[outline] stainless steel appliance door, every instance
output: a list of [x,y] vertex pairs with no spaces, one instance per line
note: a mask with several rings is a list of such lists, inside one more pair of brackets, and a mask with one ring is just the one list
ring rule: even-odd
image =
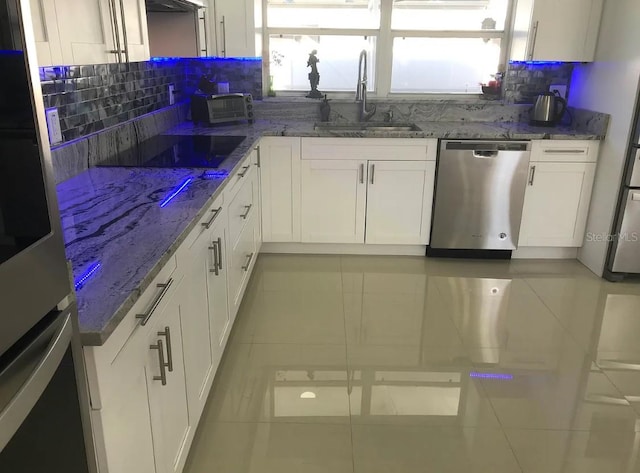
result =
[[640,189],[629,189],[625,191],[624,200],[625,204],[622,210],[621,228],[615,243],[614,258],[611,270],[614,272],[625,273],[640,273]]
[[480,142],[442,141],[440,151],[431,244],[432,248],[449,249],[515,250],[518,241],[530,153],[528,143],[518,142]]
[[633,156],[632,170],[630,176],[629,186],[635,188],[640,188],[640,148],[633,150],[634,155]]
[[4,448],[18,430],[37,402],[54,375],[71,343],[72,333],[72,325],[69,312],[58,316],[21,351],[0,373],[0,452]]
[[[27,31],[16,28],[12,35],[0,35],[0,67],[4,73],[0,75],[0,299],[2,306],[0,313],[0,356],[64,298],[71,290],[67,268],[50,152],[36,57],[36,48],[32,29]],[[25,0],[0,0],[0,24],[21,25],[31,23],[31,17],[22,18],[22,8],[28,8],[29,2]]]

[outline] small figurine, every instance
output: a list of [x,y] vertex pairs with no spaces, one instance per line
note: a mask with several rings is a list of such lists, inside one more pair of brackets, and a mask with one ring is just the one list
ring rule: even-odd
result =
[[314,49],[309,55],[307,66],[311,68],[311,71],[308,75],[311,87],[311,91],[305,96],[308,98],[317,98],[319,99],[323,98],[323,94],[318,90],[318,86],[320,78],[317,68],[317,64],[319,60],[316,55],[318,51]]

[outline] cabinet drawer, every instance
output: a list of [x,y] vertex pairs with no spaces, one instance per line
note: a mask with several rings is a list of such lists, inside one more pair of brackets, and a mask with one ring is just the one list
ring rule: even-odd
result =
[[151,327],[154,314],[156,314],[161,308],[162,303],[170,296],[174,289],[174,283],[172,277],[177,266],[175,254],[167,262],[136,301],[131,309],[120,323],[105,345],[100,347],[104,354],[109,360],[113,360],[134,331],[141,326],[143,319],[137,316],[142,315],[148,316],[147,322],[144,327]]
[[420,161],[435,160],[437,151],[437,140],[426,139],[376,138],[302,138],[302,160],[312,159],[316,160],[323,159],[379,160],[392,161],[396,160],[403,161],[415,160]]
[[252,171],[250,176],[248,175],[237,193],[229,205],[229,239],[234,246],[237,241],[239,236],[246,224],[253,216],[256,212],[258,205],[256,193],[255,178],[256,180],[255,172]]
[[234,175],[230,175],[228,183],[225,186],[225,202],[231,202],[242,186],[255,172],[254,165],[257,161],[257,153],[254,149],[243,161],[240,167],[236,170]]
[[225,217],[224,212],[224,193],[215,199],[214,203],[210,206],[185,240],[180,246],[177,253],[178,264],[181,265],[182,260],[185,258],[185,255],[202,234],[211,228]]
[[249,275],[251,266],[257,256],[255,241],[256,221],[256,216],[254,213],[248,220],[235,245],[233,245],[229,253],[228,270],[228,277],[229,303],[235,313],[241,298],[242,290]]
[[532,142],[532,148],[530,161],[543,162],[597,162],[599,147],[599,142],[590,140],[537,140]]

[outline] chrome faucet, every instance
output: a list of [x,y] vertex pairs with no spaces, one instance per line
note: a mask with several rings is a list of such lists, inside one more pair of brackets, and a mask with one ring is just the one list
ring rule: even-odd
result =
[[359,121],[367,121],[376,113],[376,105],[372,105],[372,109],[367,109],[367,54],[366,50],[362,50],[359,57],[358,74],[358,79],[356,91],[356,96],[355,100],[358,105],[359,103],[358,114]]

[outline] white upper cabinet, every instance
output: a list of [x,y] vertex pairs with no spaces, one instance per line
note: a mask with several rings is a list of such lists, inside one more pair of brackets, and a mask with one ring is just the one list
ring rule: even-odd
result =
[[222,57],[254,57],[262,55],[261,19],[262,15],[262,0],[214,0],[213,16],[215,24],[215,47],[216,55]]
[[436,163],[432,161],[369,161],[366,221],[366,244],[404,244],[427,245],[429,240]]
[[36,40],[39,66],[44,66],[65,64],[76,65],[142,61],[149,59],[149,49],[145,0],[139,0],[53,0],[45,1],[31,0],[32,19]]
[[517,0],[516,6],[514,28],[512,37],[511,60],[520,61],[546,61],[589,62],[594,60],[596,46],[603,6],[603,0]]

